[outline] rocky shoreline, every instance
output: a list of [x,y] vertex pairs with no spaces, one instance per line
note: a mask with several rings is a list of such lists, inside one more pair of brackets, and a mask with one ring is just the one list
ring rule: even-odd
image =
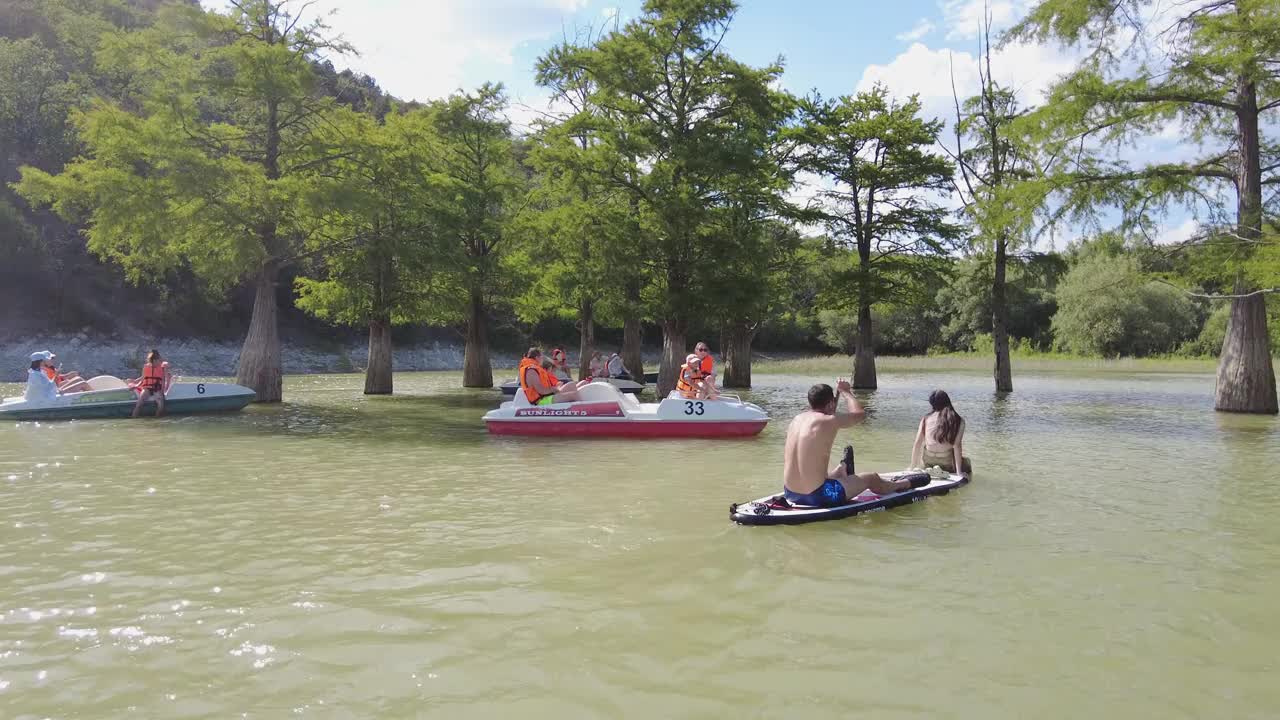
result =
[[[81,333],[0,340],[0,382],[25,382],[29,354],[39,350],[50,350],[57,355],[62,368],[78,371],[85,378],[104,374],[125,377],[137,376],[149,348],[158,349],[176,374],[201,377],[234,375],[241,348],[241,342],[220,342],[191,338],[154,338],[129,341],[94,337]],[[282,344],[283,369],[286,374],[310,374],[364,372],[368,345],[360,342],[322,347]],[[462,370],[464,353],[462,344],[433,342],[395,347],[392,362],[396,371]],[[496,350],[490,355],[493,368],[515,368],[518,364],[519,353]],[[646,350],[644,357],[646,364],[658,362],[658,350]]]

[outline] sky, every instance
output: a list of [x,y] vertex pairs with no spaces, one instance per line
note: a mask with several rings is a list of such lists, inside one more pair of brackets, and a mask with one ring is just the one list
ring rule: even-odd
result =
[[[853,93],[883,82],[894,95],[920,94],[925,113],[953,123],[952,76],[961,98],[978,91],[977,54],[979,25],[986,5],[996,32],[1022,17],[1035,0],[741,0],[724,47],[738,59],[758,67],[782,58],[784,88],[799,95],[815,91],[829,97]],[[511,119],[516,126],[524,126],[546,106],[546,93],[534,83],[534,62],[552,45],[582,30],[636,17],[641,0],[316,0],[306,12],[321,17],[358,50],[358,55],[332,58],[336,67],[348,67],[372,76],[384,90],[402,99],[423,101],[474,88],[486,82],[502,82],[512,100]],[[999,49],[992,61],[996,80],[1018,91],[1024,104],[1035,104],[1056,77],[1070,70],[1076,58],[1070,51],[1051,46],[1023,45]],[[1170,214],[1158,240],[1168,242],[1193,236],[1198,225],[1187,212]],[[206,7],[221,8],[226,0],[203,0]],[[1065,239],[1052,239],[1048,242],[1061,248]]]

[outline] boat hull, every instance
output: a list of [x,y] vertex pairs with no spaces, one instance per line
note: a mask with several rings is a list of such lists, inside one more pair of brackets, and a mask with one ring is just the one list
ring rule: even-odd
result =
[[[38,421],[110,418],[128,418],[133,412],[137,396],[132,389],[121,388],[61,396],[56,404],[28,407],[25,402],[7,403],[0,405],[0,420]],[[218,383],[180,383],[171,388],[165,404],[165,415],[179,415],[230,412],[241,410],[256,398],[254,392],[241,386]],[[157,408],[155,401],[143,403],[140,416],[154,416]]]
[[513,435],[555,437],[670,438],[720,438],[751,437],[759,434],[767,426],[767,421],[721,422],[693,422],[637,420],[553,421],[487,420],[486,424],[489,432],[496,435]]

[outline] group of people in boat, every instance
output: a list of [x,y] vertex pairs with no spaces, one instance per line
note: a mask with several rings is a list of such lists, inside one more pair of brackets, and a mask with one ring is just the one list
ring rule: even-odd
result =
[[[866,417],[865,410],[844,378],[838,378],[835,389],[823,382],[808,389],[808,409],[796,417],[789,426],[784,448],[784,496],[791,504],[819,507],[841,506],[866,490],[881,495],[912,489],[930,483],[928,476],[909,479],[889,480],[873,472],[859,473],[855,471],[853,446],[845,446],[841,461],[833,467],[827,468],[837,431],[862,423]],[[963,456],[964,420],[956,411],[947,393],[936,389],[929,397],[931,412],[924,416],[918,425],[909,463],[911,468],[938,467],[946,472],[971,474],[969,459]]]
[[[538,347],[530,347],[518,366],[518,380],[521,390],[531,405],[573,402],[580,399],[579,390],[597,378],[631,380],[631,376],[617,353],[612,353],[606,361],[600,352],[594,352],[589,360],[587,378],[573,382],[565,351],[555,347],[548,358]],[[677,376],[676,389],[682,397],[693,399],[716,399],[720,396],[715,384],[714,360],[706,343],[701,341],[695,344],[694,352],[688,355]]]
[[[60,370],[56,354],[48,350],[31,353],[27,384],[24,396],[25,400],[44,403],[55,401],[58,396],[92,390],[90,383],[75,371]],[[147,355],[140,377],[126,381],[126,385],[138,393],[132,416],[137,418],[144,403],[150,400],[156,401],[156,417],[164,416],[165,396],[174,380],[168,366],[157,350],[152,349]]]

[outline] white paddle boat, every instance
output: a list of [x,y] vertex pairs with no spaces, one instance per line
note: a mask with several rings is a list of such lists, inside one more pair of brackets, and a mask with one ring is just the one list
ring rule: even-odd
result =
[[514,399],[487,413],[483,418],[490,434],[568,437],[643,437],[704,438],[749,437],[759,434],[768,423],[769,416],[762,408],[732,395],[722,395],[718,400],[700,400],[686,399],[674,394],[658,403],[641,403],[632,395],[624,393],[611,383],[597,380],[579,389],[580,401],[534,406],[529,403],[524,393],[517,393]]
[[[87,380],[90,389],[84,391],[62,394],[47,402],[29,402],[23,397],[4,398],[0,405],[0,420],[54,420],[117,417],[128,417],[132,414],[137,398],[136,392],[123,381],[114,376],[104,375]],[[233,411],[238,411],[254,400],[254,390],[236,384],[214,383],[173,382],[165,396],[165,413],[173,415]],[[154,416],[157,405],[151,400],[142,405],[141,416]]]

